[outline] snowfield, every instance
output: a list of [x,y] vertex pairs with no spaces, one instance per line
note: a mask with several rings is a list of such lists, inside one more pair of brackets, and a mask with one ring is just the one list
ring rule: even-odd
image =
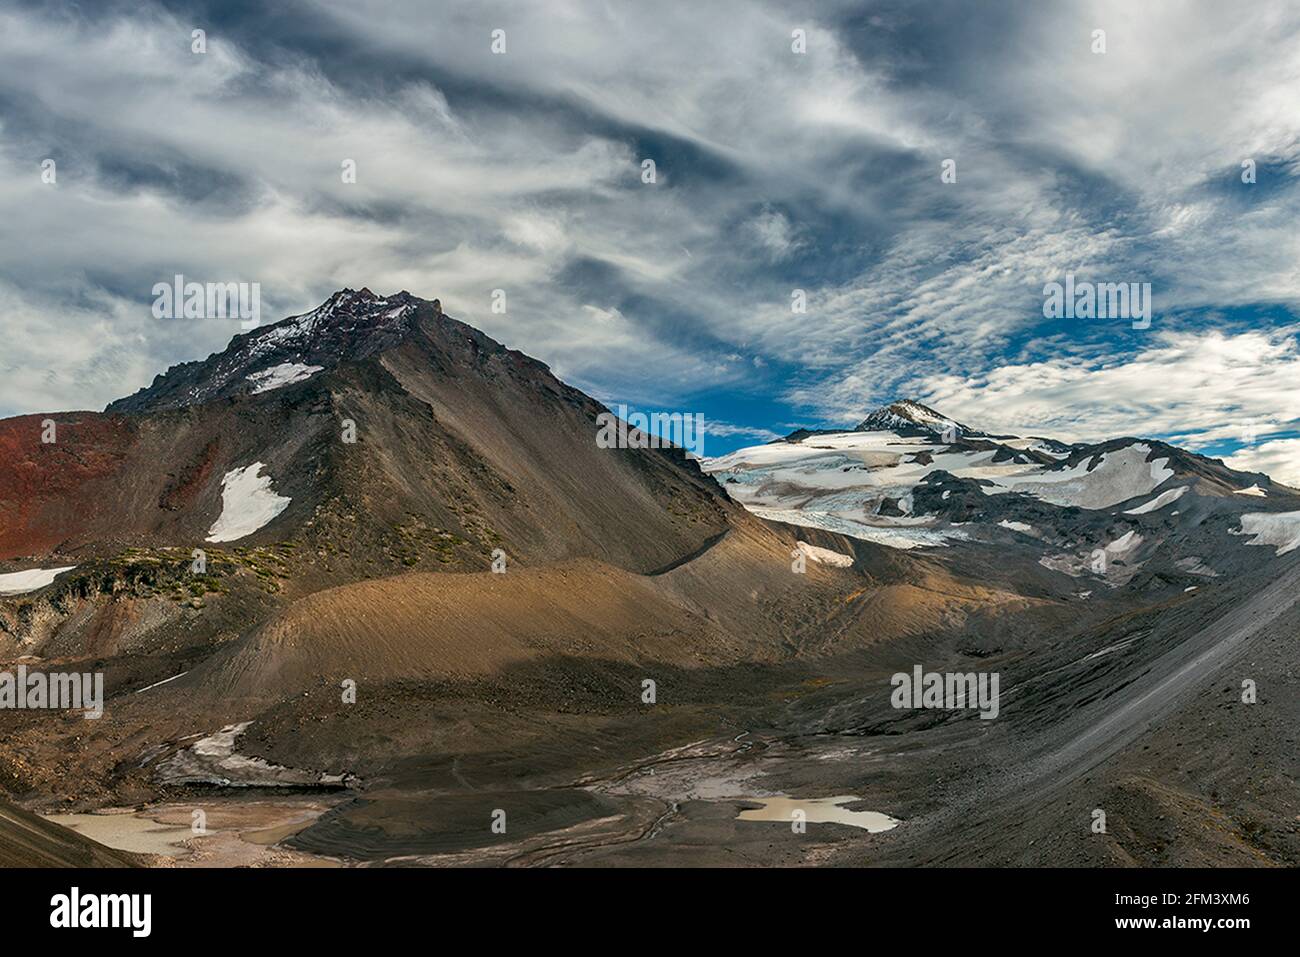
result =
[[1174,474],[1165,457],[1147,463],[1152,448],[1142,442],[1100,455],[1099,461],[1090,471],[1088,467],[1095,459],[1084,460],[1069,468],[1049,471],[1039,468],[994,480],[999,489],[984,489],[991,494],[1000,491],[1021,491],[1052,504],[1097,510],[1107,508],[1148,493]]
[[293,383],[305,380],[324,368],[320,366],[312,366],[299,363],[284,363],[249,375],[245,379],[253,385],[252,394],[264,393]]
[[224,476],[222,484],[222,512],[209,531],[208,542],[225,542],[237,540],[251,534],[266,525],[282,512],[291,502],[290,498],[277,495],[271,488],[272,477],[259,475],[265,463],[257,462],[245,467],[232,470]]
[[[795,442],[778,442],[746,448],[702,463],[704,470],[715,477],[735,500],[762,517],[791,524],[823,528],[898,548],[934,546],[969,536],[934,517],[912,515],[912,491],[932,473],[941,470],[960,478],[981,481],[984,494],[1025,493],[1051,504],[1101,510],[1151,493],[1173,474],[1166,457],[1147,462],[1153,448],[1141,442],[1095,456],[1067,468],[1042,465],[1005,443],[1012,457],[994,463],[999,450],[952,447],[933,437],[907,437],[890,430],[814,435]],[[888,499],[904,516],[879,514]],[[1154,510],[1177,499],[1179,491],[1148,507]]]
[[1241,516],[1241,528],[1233,534],[1255,536],[1245,544],[1277,546],[1276,554],[1280,556],[1300,547],[1300,511],[1280,513],[1246,513]]
[[704,463],[704,469],[726,484],[730,493],[741,502],[771,508],[802,508],[816,498],[816,507],[835,512],[878,505],[886,498],[903,499],[933,471],[946,470],[961,477],[992,479],[1025,471],[1026,463],[992,463],[995,451],[945,451],[947,446],[923,439],[902,437],[892,432],[866,432],[815,436],[793,444],[783,442],[743,449]]
[[0,574],[0,596],[7,596],[25,594],[42,588],[52,583],[58,575],[76,568],[78,566],[67,566],[58,568],[46,569],[33,569],[12,573]]
[[934,471],[945,470],[958,477],[990,481],[984,493],[1024,492],[1053,504],[1093,509],[1106,508],[1148,493],[1174,474],[1164,457],[1147,463],[1152,448],[1140,442],[1066,468],[1052,468],[1025,461],[992,462],[997,452],[958,450],[925,439],[905,438],[889,431],[812,436],[799,442],[780,442],[744,449],[704,463],[705,470],[724,482],[737,500],[771,508],[801,507],[811,499],[834,494],[841,506],[856,498],[857,504],[878,504],[885,497],[900,499]]

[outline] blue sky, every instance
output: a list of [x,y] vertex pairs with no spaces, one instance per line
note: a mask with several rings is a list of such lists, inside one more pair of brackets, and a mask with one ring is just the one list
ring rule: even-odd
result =
[[[179,272],[196,281],[259,281],[265,321],[308,310],[341,286],[422,294],[610,404],[704,413],[715,424],[705,450],[714,455],[805,425],[846,426],[893,397],[915,397],[974,427],[1082,440],[1132,433],[1167,438],[1300,483],[1299,297],[1300,293],[1300,9],[1290,3],[854,3],[385,2],[289,3],[10,3],[0,7],[0,253],[0,414],[102,406],[175,363],[217,351],[236,330],[217,321],[156,321],[150,288]],[[1044,319],[1042,286],[1071,272],[1086,281],[1151,283],[1152,328],[1136,331],[1126,319]],[[56,160],[57,183],[41,183],[40,163]],[[491,312],[492,290],[506,290],[507,313]],[[357,182],[341,182],[342,160],[357,162]],[[506,53],[491,53],[492,30],[505,30]],[[807,313],[791,313],[794,289],[807,293]],[[642,183],[642,160],[656,161],[657,182]],[[208,51],[192,53],[191,31],[202,28]],[[806,54],[791,51],[793,30],[805,31]],[[1242,183],[1242,161],[1255,163],[1256,183]],[[946,159],[956,162],[956,182],[940,180]]]

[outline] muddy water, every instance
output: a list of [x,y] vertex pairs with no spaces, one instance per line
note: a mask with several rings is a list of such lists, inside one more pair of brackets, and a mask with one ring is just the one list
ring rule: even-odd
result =
[[853,795],[808,799],[782,797],[745,799],[749,802],[762,804],[761,808],[742,810],[737,816],[737,820],[792,823],[796,812],[803,812],[805,821],[810,824],[831,823],[842,824],[863,829],[875,833],[891,830],[898,825],[899,821],[880,812],[851,810],[844,806],[861,800]]
[[[204,799],[201,807],[185,804],[160,804],[146,809],[116,808],[93,813],[49,815],[46,819],[74,830],[102,844],[120,850],[169,857],[182,867],[241,867],[249,866],[334,867],[341,862],[316,855],[300,853],[283,846],[286,840],[307,827],[340,801],[336,798],[318,799],[306,797],[267,801],[213,795]],[[204,811],[204,829],[197,833],[192,829],[196,809]]]
[[104,845],[121,850],[179,858],[190,852],[182,843],[194,836],[190,826],[184,825],[161,824],[149,819],[137,817],[130,813],[90,814],[52,814],[46,819],[69,828]]

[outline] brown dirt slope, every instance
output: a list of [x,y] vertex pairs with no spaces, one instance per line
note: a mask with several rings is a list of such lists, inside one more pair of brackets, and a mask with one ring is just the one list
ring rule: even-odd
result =
[[686,667],[738,660],[756,650],[664,598],[652,580],[588,558],[541,567],[513,569],[504,574],[446,575],[415,573],[331,588],[295,602],[260,629],[219,652],[181,682],[198,694],[226,699],[280,700],[317,684],[321,677],[366,681],[479,677],[545,655],[567,655],[616,661],[663,661]]
[[0,868],[21,867],[130,867],[138,865],[133,855],[111,849],[4,801],[0,801]]

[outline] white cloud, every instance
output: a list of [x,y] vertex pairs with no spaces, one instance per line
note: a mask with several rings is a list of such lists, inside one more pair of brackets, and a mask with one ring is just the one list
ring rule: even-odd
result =
[[1270,440],[1259,445],[1244,448],[1224,460],[1226,464],[1235,469],[1251,472],[1264,472],[1274,479],[1290,486],[1300,488],[1300,438]]
[[1157,333],[1151,346],[1132,357],[1109,356],[1085,361],[1063,358],[1024,364],[1008,363],[976,378],[946,376],[912,384],[923,401],[972,426],[999,432],[1046,435],[1069,441],[1096,441],[1124,435],[1176,437],[1194,449],[1217,441],[1240,442],[1284,429],[1287,423],[1300,419],[1300,393],[1292,385],[1300,379],[1300,349],[1294,328],[1279,333],[1243,332]]
[[705,433],[712,435],[722,437],[741,436],[761,440],[765,442],[774,440],[782,437],[777,433],[766,429],[723,422],[705,418]]
[[764,248],[772,259],[777,260],[787,258],[803,244],[796,235],[796,230],[787,217],[778,211],[765,210],[748,222],[747,226],[760,246]]

